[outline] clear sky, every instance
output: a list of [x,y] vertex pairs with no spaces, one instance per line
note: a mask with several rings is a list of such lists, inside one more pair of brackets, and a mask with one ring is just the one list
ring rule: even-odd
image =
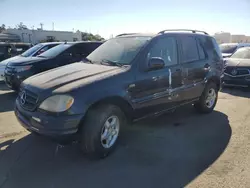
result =
[[211,34],[221,31],[228,31],[234,34],[243,34],[250,35],[250,0],[160,0],[100,0],[11,0],[0,0],[0,24],[4,24],[7,26],[13,27],[21,21],[30,28],[33,26],[36,28],[40,27],[39,23],[44,23],[43,29],[52,30],[52,22],[54,22],[54,30],[65,30],[69,31],[76,30],[91,32],[95,34],[99,34],[108,39],[112,33],[114,35],[121,33],[128,32],[157,32],[163,29],[176,28],[185,28],[205,30]]

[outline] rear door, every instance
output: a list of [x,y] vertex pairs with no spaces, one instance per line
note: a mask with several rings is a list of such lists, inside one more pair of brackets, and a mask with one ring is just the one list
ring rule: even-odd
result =
[[182,35],[184,36],[180,36],[181,50],[181,63],[183,74],[182,72],[184,86],[183,89],[181,96],[182,95],[183,102],[188,102],[186,101],[192,100],[200,96],[203,90],[206,73],[210,68],[210,64],[209,59],[204,47],[204,43],[198,35],[197,38],[194,34],[193,36],[187,35]]
[[[181,69],[179,64],[178,53],[178,47],[176,38],[173,36],[161,36],[153,40],[141,61],[138,73],[136,73],[136,81],[130,91],[131,93],[132,101],[136,109],[138,116],[158,112],[172,107],[178,104],[180,98],[179,97],[177,90],[173,96],[171,93],[171,91],[178,88],[182,86],[181,77]],[[153,57],[157,57],[163,59],[165,63],[165,68],[158,70],[147,71],[148,67],[148,60]]]

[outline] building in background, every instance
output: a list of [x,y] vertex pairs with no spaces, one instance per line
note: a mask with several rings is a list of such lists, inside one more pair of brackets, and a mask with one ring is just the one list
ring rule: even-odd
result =
[[41,42],[50,41],[81,41],[82,37],[81,32],[79,31],[75,32],[65,31],[44,30],[40,29],[36,30],[22,29],[23,30],[15,29],[7,29],[2,33],[6,34],[18,36],[20,38],[21,42],[36,44]]
[[242,43],[247,42],[247,39],[245,35],[231,35],[231,42],[234,43]]
[[231,33],[227,32],[221,32],[219,33],[215,33],[214,37],[219,44],[226,43],[244,43],[249,42],[250,44],[250,36],[242,35],[231,35]]
[[221,32],[219,33],[215,33],[214,38],[216,39],[217,43],[221,44],[224,43],[230,43],[231,41],[231,34],[227,32]]

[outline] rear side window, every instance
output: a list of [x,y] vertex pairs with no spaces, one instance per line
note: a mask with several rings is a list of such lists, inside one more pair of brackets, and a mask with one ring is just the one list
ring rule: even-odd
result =
[[204,48],[200,39],[197,39],[197,44],[199,55],[200,60],[202,60],[206,59],[206,55],[204,49]]
[[199,54],[197,46],[196,39],[194,37],[188,36],[184,36],[186,37],[181,38],[182,48],[182,63],[187,63],[199,60]]
[[215,57],[216,56],[221,58],[222,56],[221,51],[219,47],[219,46],[214,38],[211,38],[213,45]]

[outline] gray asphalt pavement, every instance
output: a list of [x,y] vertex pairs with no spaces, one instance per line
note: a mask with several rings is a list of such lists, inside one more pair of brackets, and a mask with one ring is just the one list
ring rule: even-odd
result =
[[174,113],[136,123],[128,126],[121,136],[117,150],[104,160],[94,161],[87,159],[78,149],[78,144],[61,148],[54,143],[42,137],[31,135],[18,124],[13,113],[13,105],[16,95],[0,84],[0,187],[7,188],[23,187],[28,188],[65,188],[73,187],[96,188],[104,187],[115,188],[140,187],[147,188],[214,187],[250,187],[250,107],[250,92],[245,92],[234,89],[227,89],[220,93],[218,103],[214,112],[206,115],[197,114],[191,106],[187,106],[178,110]]

